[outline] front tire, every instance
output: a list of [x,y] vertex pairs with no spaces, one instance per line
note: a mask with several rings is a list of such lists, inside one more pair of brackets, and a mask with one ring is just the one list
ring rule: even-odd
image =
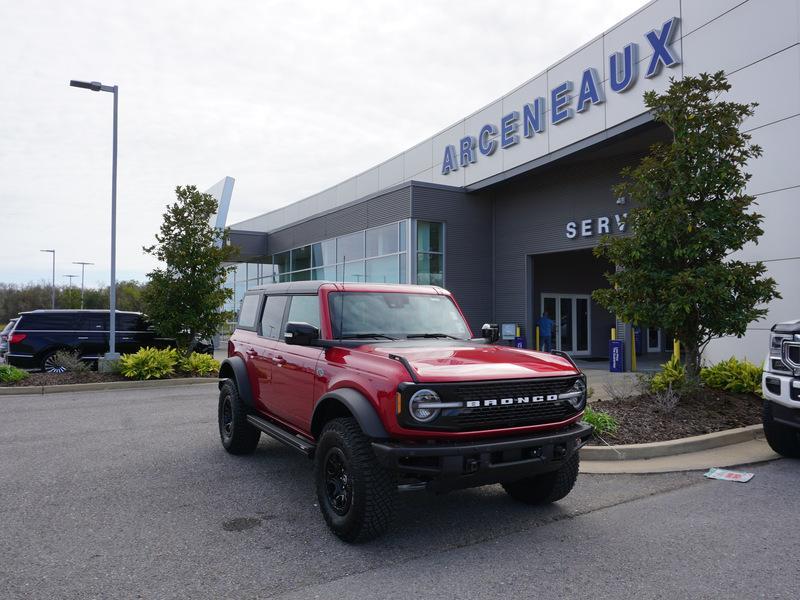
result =
[[369,441],[354,418],[337,418],[326,424],[320,436],[315,453],[315,483],[320,509],[329,528],[342,540],[348,542],[362,542],[378,537],[386,531],[395,512],[397,499],[397,482],[395,474],[378,464]]
[[239,395],[234,381],[228,379],[221,385],[218,406],[218,420],[220,437],[224,448],[230,453],[236,455],[244,455],[253,453],[258,445],[261,432],[247,422],[247,410]]
[[766,439],[771,448],[777,453],[783,456],[791,458],[800,458],[800,430],[791,427],[775,421],[772,414],[772,406],[770,401],[764,400],[762,407],[762,417],[763,427]]
[[503,484],[505,491],[514,499],[528,504],[537,505],[549,504],[562,499],[568,495],[574,487],[579,472],[579,453],[575,452],[558,470]]

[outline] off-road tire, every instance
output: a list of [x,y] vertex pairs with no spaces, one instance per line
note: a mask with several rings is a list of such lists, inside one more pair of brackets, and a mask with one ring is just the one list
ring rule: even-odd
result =
[[221,386],[218,407],[218,422],[221,441],[224,448],[230,453],[236,455],[244,455],[253,453],[258,445],[261,432],[250,424],[247,420],[247,409],[240,397],[235,382],[228,378]]
[[548,504],[562,499],[568,495],[575,485],[579,469],[579,453],[575,452],[558,470],[503,484],[505,491],[514,499],[528,504],[539,505]]
[[763,427],[766,439],[770,447],[777,453],[783,456],[791,458],[800,458],[800,430],[791,427],[775,421],[772,414],[771,401],[765,400],[762,406],[762,417]]
[[[354,418],[336,418],[327,423],[321,432],[315,453],[315,485],[320,509],[329,528],[343,541],[353,543],[368,541],[383,534],[389,526],[396,510],[398,492],[396,475],[378,464],[370,443]],[[350,485],[349,502],[337,512],[329,493],[329,481],[326,468],[335,459],[344,464],[345,479]]]

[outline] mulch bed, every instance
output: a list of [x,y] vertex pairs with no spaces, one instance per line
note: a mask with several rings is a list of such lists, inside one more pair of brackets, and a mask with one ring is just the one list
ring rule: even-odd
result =
[[[24,380],[12,383],[0,383],[0,387],[48,386],[53,385],[85,383],[102,383],[120,381],[134,381],[134,380],[126,378],[119,374],[109,373],[102,373],[94,371],[79,373],[70,372],[60,373],[55,373],[33,372]],[[194,377],[193,375],[175,374],[167,379],[177,379],[190,377]],[[216,378],[215,374],[210,376],[210,378]]]
[[[682,397],[675,408],[669,412],[658,409],[652,398],[646,395],[617,400],[599,400],[590,404],[594,410],[607,412],[617,420],[619,427],[614,436],[608,434],[602,437],[608,444],[617,445],[663,441],[699,435],[761,423],[761,399],[753,394],[737,393],[703,389],[687,397]],[[594,440],[592,444],[603,444],[602,440]]]

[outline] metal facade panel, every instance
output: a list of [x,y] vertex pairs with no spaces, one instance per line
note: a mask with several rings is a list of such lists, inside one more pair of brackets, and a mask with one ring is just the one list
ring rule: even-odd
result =
[[492,206],[490,200],[479,194],[471,194],[459,191],[429,187],[412,186],[412,218],[445,223],[445,287],[453,292],[475,334],[479,335],[481,325],[492,319]]

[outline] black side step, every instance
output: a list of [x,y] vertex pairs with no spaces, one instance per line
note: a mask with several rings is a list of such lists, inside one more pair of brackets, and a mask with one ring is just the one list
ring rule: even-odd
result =
[[247,415],[247,421],[262,432],[309,457],[313,455],[316,445],[312,442],[295,435],[284,429],[266,420],[254,415]]

